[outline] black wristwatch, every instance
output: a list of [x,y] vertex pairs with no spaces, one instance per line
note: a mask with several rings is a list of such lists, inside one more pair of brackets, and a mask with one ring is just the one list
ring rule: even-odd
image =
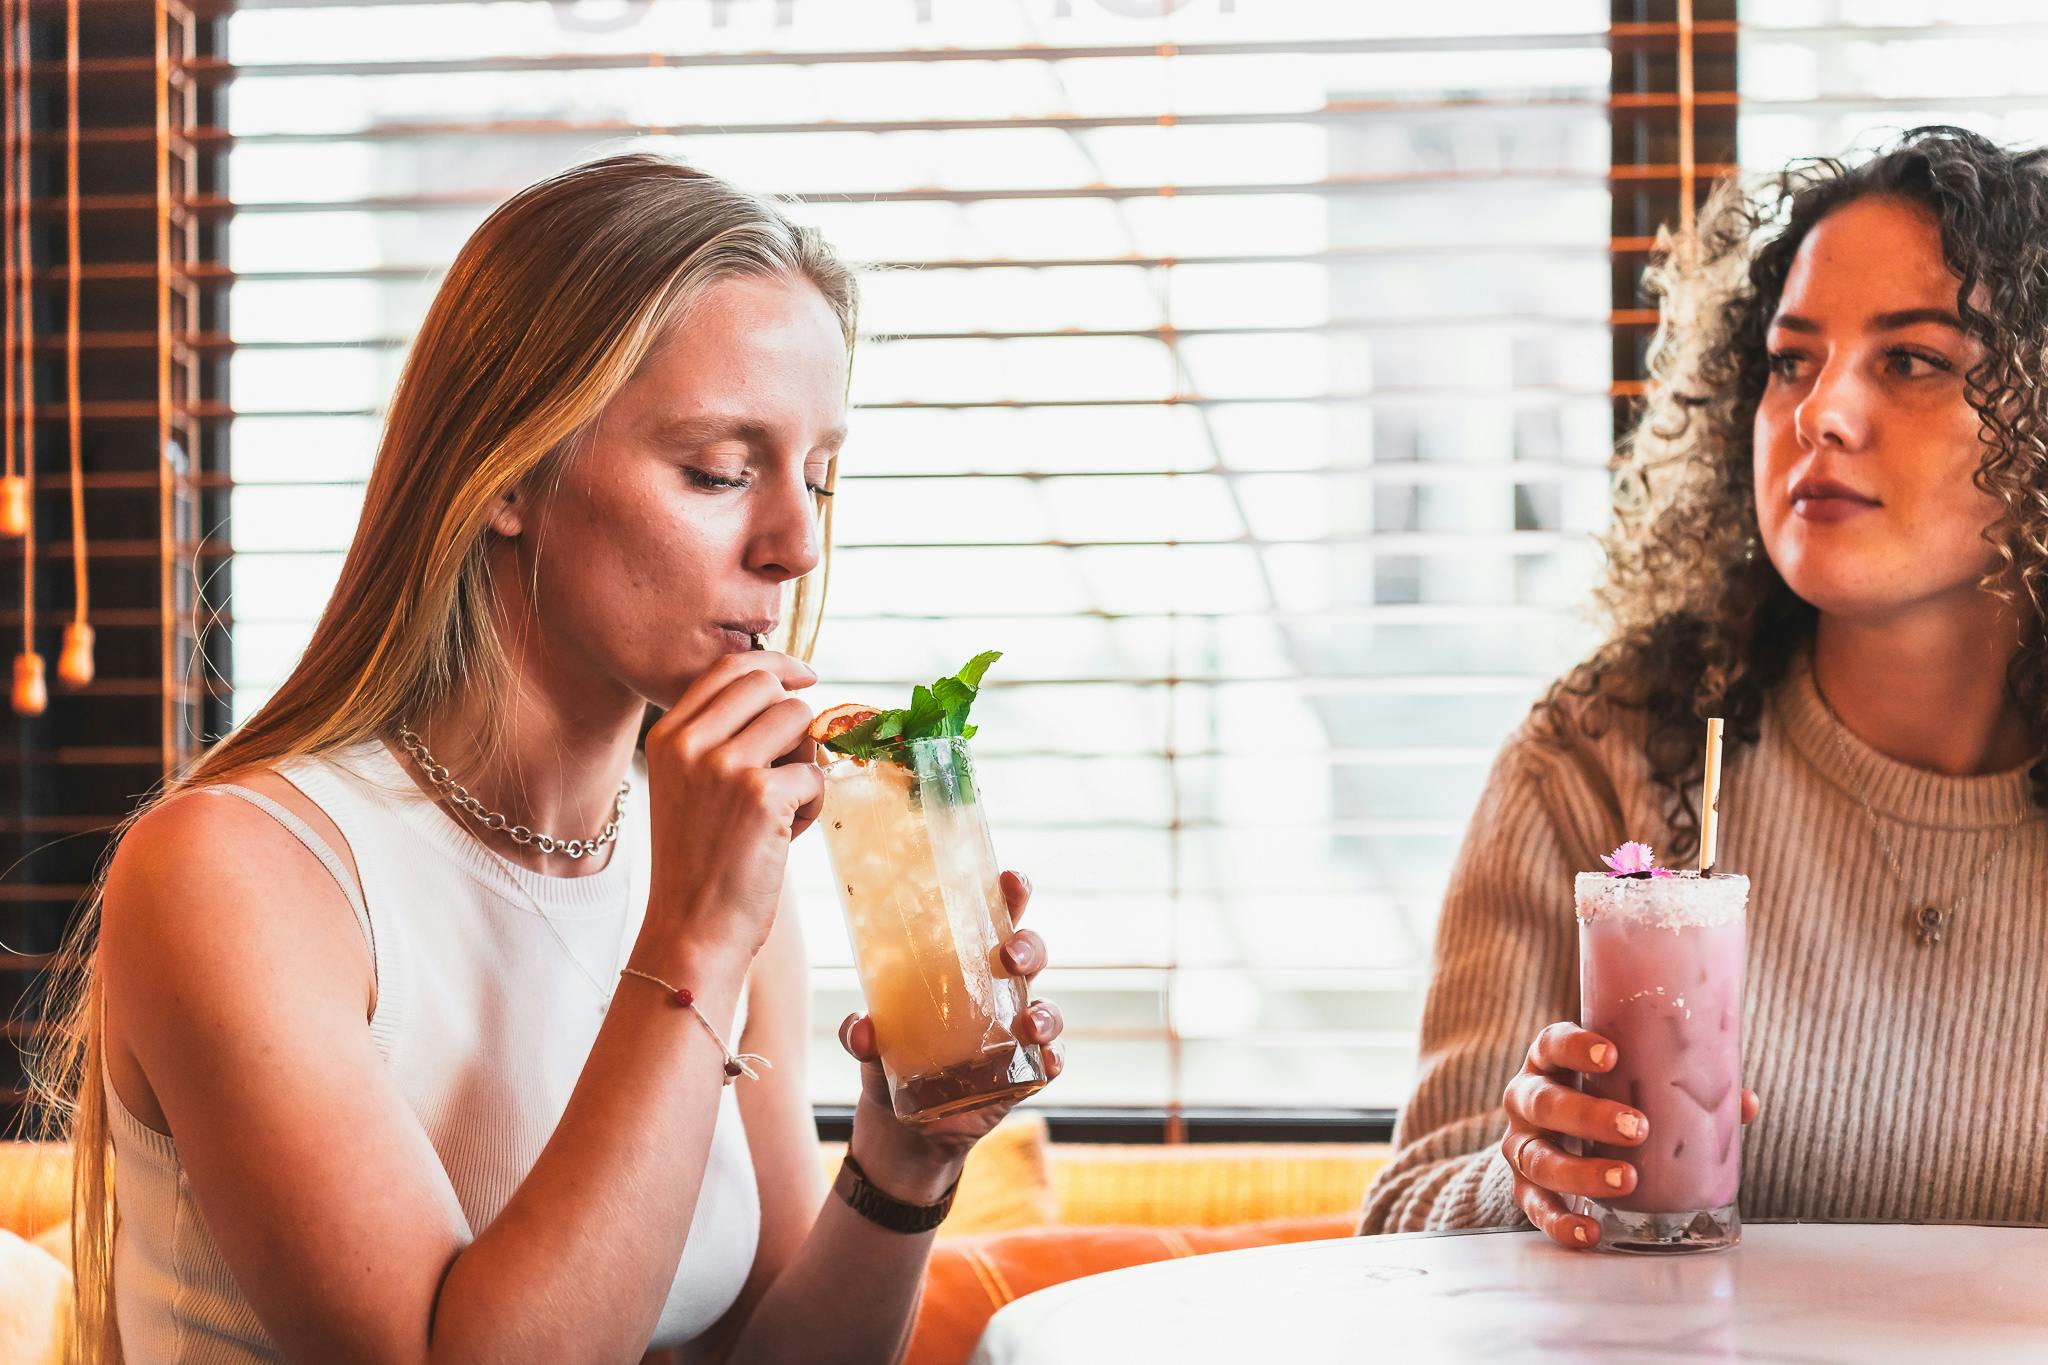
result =
[[912,1235],[930,1232],[941,1224],[951,1209],[959,1184],[958,1177],[937,1202],[923,1205],[898,1200],[873,1185],[850,1152],[845,1155],[833,1187],[835,1193],[850,1207],[865,1219],[891,1231]]

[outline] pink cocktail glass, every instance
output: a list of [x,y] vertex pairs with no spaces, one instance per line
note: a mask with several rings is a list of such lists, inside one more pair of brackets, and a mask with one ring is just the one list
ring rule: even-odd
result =
[[1713,1250],[1733,1246],[1741,1237],[1737,1205],[1741,1152],[1741,1022],[1748,878],[1735,874],[1684,872],[1650,879],[1581,872],[1575,884],[1580,947],[1581,1025],[1613,1041],[1618,1058],[1611,1072],[1583,1076],[1585,1092],[1633,1106],[1648,1117],[1648,1139],[1637,1147],[1591,1145],[1588,1155],[1634,1163],[1639,1181],[1629,1195],[1586,1201],[1586,1214],[1600,1222],[1602,1246],[1625,1251],[1658,1252]]

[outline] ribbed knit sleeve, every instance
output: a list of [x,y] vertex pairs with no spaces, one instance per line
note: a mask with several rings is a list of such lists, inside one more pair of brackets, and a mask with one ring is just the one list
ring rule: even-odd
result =
[[1512,1201],[1512,1178],[1498,1148],[1507,1124],[1501,1096],[1537,1033],[1549,1023],[1577,1017],[1573,876],[1621,841],[1622,813],[1597,764],[1531,735],[1526,727],[1503,748],[1472,820],[1441,910],[1433,976],[1422,1021],[1419,1083],[1394,1133],[1396,1154],[1368,1193],[1361,1229],[1365,1234],[1514,1224],[1524,1221]]
[[[1750,875],[1743,1027],[1744,1084],[1760,1093],[1763,1115],[1744,1134],[1741,1203],[1745,1219],[2037,1221],[2048,1215],[2048,1045],[2048,827],[2024,769],[1957,777],[1910,767],[1877,752],[1841,727],[1802,666],[1772,695],[1755,743],[1730,745],[1723,770],[1719,867]],[[1396,1155],[1365,1196],[1363,1233],[1518,1224],[1509,1170],[1497,1151],[1507,1123],[1500,1096],[1544,1025],[1578,1018],[1573,878],[1626,838],[1663,844],[1667,795],[1649,779],[1642,712],[1602,706],[1598,724],[1571,726],[1563,739],[1525,727],[1502,751],[1475,813],[1444,901],[1421,1031],[1418,1083],[1395,1131]],[[1912,916],[1931,905],[1951,918],[1940,945],[1922,945]]]

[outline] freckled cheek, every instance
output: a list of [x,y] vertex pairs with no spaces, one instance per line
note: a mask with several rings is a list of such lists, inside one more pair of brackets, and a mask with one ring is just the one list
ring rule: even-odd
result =
[[1953,509],[1947,520],[1952,529],[1949,539],[1954,543],[1958,560],[1976,564],[1981,568],[1988,568],[1997,557],[1997,550],[1985,539],[1985,535],[2005,514],[2005,504],[2001,499],[1976,487],[1973,481],[1975,468],[1973,464],[1958,476],[1952,495]]
[[1923,511],[1920,519],[1974,534],[1980,532],[2004,514],[2002,499],[1978,486],[1976,477],[1985,457],[1974,412],[1966,419],[1953,422],[1937,444],[1906,462],[1905,468],[1915,474],[1915,502]]
[[725,538],[714,529],[684,519],[647,526],[628,562],[634,595],[659,598],[671,609],[689,604],[731,606],[717,599],[727,596],[719,591],[721,569],[727,561]]
[[1792,433],[1789,416],[1781,417],[1761,409],[1753,428],[1752,480],[1759,524],[1767,530],[1782,521],[1787,510],[1783,494],[1789,483],[1791,469],[1799,454]]
[[547,597],[556,610],[571,610],[594,621],[608,621],[617,627],[647,615],[677,591],[672,570],[663,558],[661,544],[647,540],[638,526],[617,519],[594,522],[572,543],[566,536],[546,546],[544,552],[554,567],[546,576]]

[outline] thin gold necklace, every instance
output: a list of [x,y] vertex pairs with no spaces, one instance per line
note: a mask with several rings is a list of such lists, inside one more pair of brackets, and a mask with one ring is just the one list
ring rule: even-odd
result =
[[[1948,898],[1946,904],[1916,896],[1878,815],[1859,784],[1850,781],[1849,788],[1858,801],[1897,886],[1911,903],[1905,916],[1921,947],[1939,946],[1958,913],[1982,890],[2021,828],[2033,821],[2034,813],[2030,811],[2013,820],[1994,852],[1960,894]],[[1812,677],[1815,693],[1832,723],[1830,732],[1846,770],[1854,766],[1854,756],[1847,743],[1847,727],[1821,689],[1816,675]]]

